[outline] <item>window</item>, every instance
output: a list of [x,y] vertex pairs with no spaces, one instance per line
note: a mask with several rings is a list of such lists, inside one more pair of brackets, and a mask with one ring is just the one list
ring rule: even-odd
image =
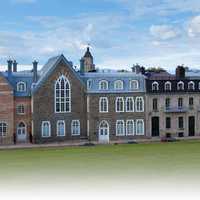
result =
[[134,120],[127,120],[126,125],[126,134],[129,135],[134,135]]
[[178,127],[179,129],[183,129],[184,127],[184,121],[183,117],[179,117],[178,120]]
[[178,82],[177,86],[177,90],[184,90],[184,84],[181,80],[180,82]]
[[158,101],[155,97],[153,100],[153,111],[158,111]]
[[67,78],[63,75],[62,74],[56,82],[55,85],[55,112],[58,113],[62,113],[71,112],[71,93],[70,84]]
[[7,124],[4,122],[0,122],[0,137],[5,137],[7,133]]
[[114,89],[117,90],[123,90],[123,81],[119,80],[118,80],[114,82]]
[[192,108],[193,108],[194,104],[194,98],[193,97],[189,97],[189,107]]
[[136,135],[144,135],[144,120],[140,119],[138,120],[136,120]]
[[166,129],[170,129],[171,127],[171,118],[170,117],[166,117]]
[[178,108],[181,109],[183,108],[183,98],[178,98]]
[[158,91],[159,90],[159,86],[158,82],[153,82],[152,85],[152,90],[154,91]]
[[73,120],[71,124],[71,132],[72,136],[76,136],[80,135],[80,121],[78,120]]
[[124,136],[125,134],[125,127],[124,120],[117,120],[116,125],[116,135],[119,136]]
[[139,82],[136,80],[131,80],[130,83],[130,88],[131,90],[135,90],[139,89]]
[[99,82],[99,90],[108,90],[108,81],[104,80],[103,80]]
[[25,110],[24,105],[20,104],[22,105],[18,105],[17,108],[17,114],[25,114]]
[[90,90],[92,86],[92,80],[87,80],[87,89]]
[[99,134],[102,135],[109,135],[109,125],[107,121],[102,121],[99,126]]
[[165,83],[165,90],[167,91],[171,91],[171,81],[170,83],[169,81]]
[[116,102],[116,112],[124,112],[124,98],[122,97],[117,97]]
[[192,81],[191,80],[188,84],[188,90],[195,90],[195,83]]
[[57,124],[57,136],[65,136],[65,121],[58,121]]
[[43,121],[42,124],[42,137],[50,137],[51,135],[51,126],[49,121]]
[[99,112],[103,112],[101,113],[105,112],[108,112],[108,98],[106,97],[100,97],[99,104]]
[[144,101],[143,97],[136,97],[136,112],[144,112]]
[[126,112],[134,112],[134,101],[133,97],[130,97],[126,98]]
[[17,91],[20,92],[26,92],[26,83],[24,82],[18,82],[17,85]]
[[22,122],[18,124],[17,129],[17,134],[20,135],[25,135],[26,133],[26,125]]
[[170,98],[166,98],[165,102],[165,106],[166,110],[169,110],[170,108]]

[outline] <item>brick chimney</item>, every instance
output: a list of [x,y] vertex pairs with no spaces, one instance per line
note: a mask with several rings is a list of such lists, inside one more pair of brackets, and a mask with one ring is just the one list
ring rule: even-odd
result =
[[10,58],[7,62],[8,64],[8,71],[7,69],[9,76],[12,72],[12,66],[13,62]]
[[176,77],[180,79],[184,79],[185,77],[185,67],[183,66],[178,66],[176,69]]
[[18,64],[15,59],[13,62],[13,72],[17,72],[17,66]]
[[37,70],[38,66],[38,62],[35,60],[33,63],[33,82],[36,83],[38,79],[38,75],[37,72],[38,68]]

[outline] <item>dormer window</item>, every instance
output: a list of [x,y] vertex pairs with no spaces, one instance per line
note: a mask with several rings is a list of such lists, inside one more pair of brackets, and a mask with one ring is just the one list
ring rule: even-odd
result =
[[99,90],[108,90],[108,81],[104,80],[103,80],[99,82]]
[[18,82],[17,85],[17,91],[20,92],[26,92],[26,83],[24,82]]
[[171,81],[170,83],[169,81],[165,83],[165,90],[167,91],[171,91]]
[[188,84],[188,90],[195,90],[195,83],[192,81],[191,80]]
[[181,80],[180,82],[178,82],[177,86],[177,90],[184,90],[184,84]]
[[87,80],[87,88],[88,90],[91,89],[92,85],[92,80]]
[[154,91],[158,91],[159,90],[159,86],[158,82],[153,82],[152,85],[152,90]]
[[114,82],[114,89],[117,90],[123,90],[123,81],[119,80],[118,80]]
[[139,82],[136,80],[131,80],[130,83],[130,88],[131,90],[135,90],[139,89]]

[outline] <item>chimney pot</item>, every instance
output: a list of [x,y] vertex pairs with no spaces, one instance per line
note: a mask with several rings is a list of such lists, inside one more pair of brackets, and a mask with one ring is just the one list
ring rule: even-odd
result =
[[17,72],[17,66],[18,64],[15,59],[13,62],[13,72]]
[[35,60],[33,63],[33,82],[36,83],[38,79],[38,75],[37,72],[38,68],[37,70],[38,66],[38,61]]
[[10,58],[7,62],[8,64],[8,74],[11,74],[12,72],[12,66],[13,62]]

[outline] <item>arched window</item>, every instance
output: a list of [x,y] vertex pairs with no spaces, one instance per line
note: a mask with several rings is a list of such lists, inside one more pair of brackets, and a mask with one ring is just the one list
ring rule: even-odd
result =
[[20,92],[26,92],[26,83],[21,81],[17,83],[17,91]]
[[195,90],[195,83],[192,81],[191,80],[188,84],[188,90]]
[[78,120],[72,120],[71,125],[71,132],[72,136],[79,136],[80,134],[80,121]]
[[134,135],[134,131],[135,133],[134,128],[134,120],[127,120],[126,125],[126,135]]
[[8,128],[6,123],[4,122],[0,122],[0,137],[5,137],[7,134],[7,128]]
[[17,130],[18,137],[20,135],[25,135],[26,133],[26,125],[22,122],[21,121],[18,125]]
[[144,135],[144,120],[140,119],[138,120],[136,120],[136,134],[139,135]]
[[139,89],[139,82],[136,80],[131,80],[130,83],[130,88],[131,90],[135,90]]
[[108,98],[106,97],[100,97],[99,102],[99,112],[108,112]]
[[125,134],[125,127],[124,120],[117,120],[116,125],[116,136],[124,136]]
[[171,81],[170,83],[169,81],[165,83],[165,90],[167,91],[171,91]]
[[126,112],[134,112],[134,98],[132,97],[127,97],[126,100]]
[[102,120],[99,126],[99,135],[106,136],[104,135],[109,135],[109,126],[108,122],[104,120],[103,122]]
[[184,90],[184,84],[181,80],[180,82],[178,82],[177,86],[177,90]]
[[136,97],[136,112],[144,112],[144,101],[143,97]]
[[56,80],[55,87],[55,112],[58,113],[62,113],[71,112],[71,91],[70,84],[67,78],[63,75],[62,76],[61,75],[57,81]]
[[159,86],[158,82],[153,82],[152,85],[152,91],[158,91],[159,90]]
[[17,114],[25,114],[25,108],[23,104],[19,104],[21,105],[17,105]]
[[118,80],[114,82],[114,89],[117,90],[123,90],[123,81],[119,80]]
[[90,79],[88,80],[87,81],[87,88],[89,91],[92,87],[92,80]]
[[108,90],[108,81],[104,80],[101,80],[99,83],[99,90]]
[[43,121],[42,124],[42,137],[50,137],[51,135],[51,125],[49,121]]
[[122,97],[118,97],[117,96],[115,105],[116,109],[116,112],[124,112],[124,98]]
[[61,120],[60,120],[58,121],[57,122],[57,136],[62,136],[60,137],[65,136],[65,121]]

